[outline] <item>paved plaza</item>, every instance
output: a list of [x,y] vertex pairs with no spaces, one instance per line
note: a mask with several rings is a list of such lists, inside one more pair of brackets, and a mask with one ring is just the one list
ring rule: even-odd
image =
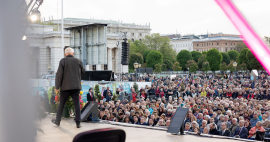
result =
[[221,139],[200,137],[191,135],[185,135],[181,136],[177,135],[172,135],[164,131],[139,128],[129,127],[124,127],[115,125],[99,123],[87,123],[83,122],[82,124],[82,128],[78,129],[75,126],[75,122],[74,124],[73,118],[63,119],[59,128],[51,123],[51,119],[55,117],[51,116],[47,116],[45,119],[41,120],[40,125],[41,130],[45,133],[43,133],[39,131],[37,137],[37,142],[72,142],[73,139],[76,134],[89,130],[105,128],[110,128],[123,129],[126,133],[126,141],[129,142],[136,142],[140,141],[149,142],[186,142],[184,141],[191,142],[201,142],[205,141],[222,142],[239,142],[236,140]]

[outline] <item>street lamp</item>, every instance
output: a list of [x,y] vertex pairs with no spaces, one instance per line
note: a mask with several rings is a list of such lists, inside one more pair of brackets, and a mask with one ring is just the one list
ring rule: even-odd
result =
[[[141,64],[139,62],[138,66],[139,70],[139,79],[140,79],[140,72]],[[140,80],[139,80],[139,81],[140,81]]]
[[237,75],[236,72],[237,62],[234,62],[233,65],[234,68],[235,66],[235,77]]
[[48,75],[49,79],[49,87],[51,87],[51,77],[50,76],[51,64],[49,63],[47,67],[48,69],[49,77]]
[[138,65],[137,60],[134,64],[135,72],[135,83],[137,80],[137,70],[135,70],[139,67],[139,63]]

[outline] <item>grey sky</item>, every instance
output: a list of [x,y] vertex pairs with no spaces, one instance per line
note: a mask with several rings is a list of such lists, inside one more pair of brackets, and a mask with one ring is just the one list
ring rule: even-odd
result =
[[[153,34],[158,32],[162,34],[172,33],[176,33],[176,29],[180,34],[200,34],[208,32],[213,33],[222,32],[228,34],[239,34],[214,0],[64,0],[64,17],[81,18],[88,18],[112,20],[121,20],[125,23],[145,24],[150,22],[152,31]],[[233,0],[261,37],[266,36],[270,36],[270,7],[269,9],[270,0]],[[61,0],[43,0],[45,2],[41,5],[40,10],[43,18],[44,15],[47,21],[51,14],[55,20],[57,17],[57,1],[58,1],[58,19],[61,15]]]

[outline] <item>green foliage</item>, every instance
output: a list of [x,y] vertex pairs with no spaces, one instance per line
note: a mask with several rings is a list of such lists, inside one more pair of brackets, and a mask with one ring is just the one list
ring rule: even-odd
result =
[[140,92],[138,90],[138,85],[139,84],[135,83],[134,82],[133,87],[136,93]]
[[172,69],[173,65],[173,59],[169,58],[170,57],[165,57],[163,60],[163,62],[165,66],[166,69]]
[[222,54],[215,48],[213,48],[209,50],[206,55],[207,55],[206,58],[207,61],[209,62],[211,70],[214,71],[216,71],[220,69],[220,65],[223,59]]
[[147,56],[150,52],[150,50],[145,50],[143,53],[144,64],[145,62],[146,64],[146,58]]
[[198,65],[199,69],[202,69],[202,65],[206,60],[206,54],[202,54],[202,55],[198,60]]
[[246,48],[248,48],[245,43],[238,43],[235,48],[236,48],[236,50],[239,54],[241,51],[242,50]]
[[159,63],[155,65],[155,70],[153,70],[157,73],[160,73],[162,69],[163,64],[161,63]]
[[231,60],[229,65],[228,66],[228,70],[230,70],[230,72],[234,72],[235,70],[235,66],[234,68],[233,63],[236,61],[232,60]]
[[270,43],[270,37],[265,36],[264,38],[267,44],[269,45]]
[[258,69],[262,68],[261,64],[259,62],[250,50],[246,52],[247,64],[247,68],[250,70],[254,69]]
[[99,85],[97,83],[94,88],[94,92],[95,98],[99,98],[97,99],[101,100],[101,97],[99,89]]
[[198,62],[198,60],[202,55],[202,53],[198,51],[193,51],[191,52],[193,60],[195,60],[195,62]]
[[179,62],[175,62],[173,65],[173,71],[181,71],[182,69],[182,67],[180,67],[180,63]]
[[187,64],[187,61],[194,59],[192,58],[192,54],[187,50],[181,50],[177,55],[177,61],[181,64],[179,65],[183,68],[182,69],[186,71],[187,69],[185,65]]
[[149,67],[153,67],[151,68],[155,69],[155,65],[159,63],[162,64],[163,62],[163,55],[158,51],[152,51],[147,55],[146,66]]
[[205,61],[202,65],[202,69],[200,70],[207,72],[211,69],[209,63],[210,62]]
[[249,52],[249,49],[247,48],[243,48],[245,49],[242,49],[238,58],[238,63],[239,65],[243,63],[246,63],[247,65],[247,61],[246,54],[248,50]]
[[147,46],[141,41],[140,40],[136,40],[133,42],[129,41],[130,45],[130,55],[136,53],[138,53],[143,54],[145,50],[146,51],[147,50]]
[[134,63],[136,62],[142,64],[143,62],[143,58],[142,54],[138,53],[134,53],[130,55],[129,64],[129,69],[135,70],[134,69]]
[[224,62],[228,65],[230,62],[230,55],[229,57],[228,53],[225,52],[221,52],[223,58],[222,62]]
[[236,50],[230,50],[232,51],[228,51],[228,55],[230,56],[230,60],[232,60],[237,61],[239,54]]
[[201,53],[206,55],[207,53],[207,51],[201,51],[203,52]]
[[167,37],[161,37],[159,33],[154,33],[150,35],[151,36],[146,35],[144,41],[143,39],[143,43],[147,46],[147,49],[152,50],[150,51],[155,50],[156,50],[160,52],[161,54],[162,52],[163,57],[169,57],[173,59],[174,60],[176,56],[176,52],[177,51],[173,50],[171,43],[170,45],[170,39]]
[[189,68],[189,71],[195,73],[197,71],[198,67],[197,63],[193,60],[189,60],[188,62],[187,60],[186,68]]
[[228,67],[226,63],[224,62],[222,62],[220,70],[223,71],[227,71],[228,69]]
[[237,70],[247,70],[248,68],[247,69],[247,64],[245,63],[243,63],[237,66]]

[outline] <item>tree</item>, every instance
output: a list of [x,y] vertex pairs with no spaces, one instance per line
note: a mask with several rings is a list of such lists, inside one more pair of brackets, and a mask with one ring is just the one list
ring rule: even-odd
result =
[[238,43],[235,48],[238,53],[240,53],[242,49],[248,48],[245,43]]
[[205,61],[202,65],[202,69],[201,70],[206,72],[206,73],[211,69],[209,63],[210,62]]
[[182,69],[182,67],[180,67],[180,63],[179,62],[175,62],[173,65],[173,71],[181,71]]
[[193,60],[189,60],[188,62],[187,60],[186,68],[189,68],[189,71],[195,73],[197,71],[198,67],[197,63]]
[[221,53],[223,57],[223,61],[221,62],[224,62],[228,65],[230,62],[230,55],[229,57],[228,53],[224,52],[221,52]]
[[249,52],[249,49],[247,48],[245,48],[241,50],[240,53],[240,54],[238,58],[238,63],[239,65],[243,63],[246,63],[247,65],[247,61],[246,54],[248,50]]
[[165,57],[163,60],[164,65],[165,63],[165,68],[168,69],[172,69],[173,65],[173,59],[169,58],[170,57]]
[[247,64],[247,68],[250,70],[254,69],[258,69],[262,68],[261,64],[259,62],[250,50],[246,52]]
[[179,65],[183,68],[182,69],[186,71],[187,69],[185,65],[187,64],[187,61],[192,60],[192,54],[187,50],[181,50],[177,55],[177,61],[181,64]]
[[198,62],[198,60],[202,55],[202,53],[198,51],[193,51],[191,52],[193,60],[195,60],[195,62]]
[[134,70],[134,63],[136,62],[142,64],[143,62],[143,58],[142,54],[138,53],[134,53],[130,55],[129,62],[129,68],[130,70]]
[[154,69],[155,69],[155,65],[159,63],[163,63],[163,55],[158,51],[151,51],[147,56],[146,62],[146,66],[149,67],[153,68]]
[[133,43],[130,39],[129,41],[130,45],[130,55],[136,53],[138,53],[143,54],[145,50],[146,51],[148,49],[146,45],[141,41],[139,40],[135,40]]
[[201,51],[203,52],[201,53],[206,55],[207,53],[207,51]]
[[209,50],[206,55],[206,60],[209,62],[211,70],[214,71],[216,71],[220,69],[220,66],[223,59],[222,54],[215,48],[213,48]]
[[96,99],[97,97],[100,101],[101,99],[101,95],[99,95],[100,93],[99,88],[99,84],[96,84],[94,88],[94,92],[95,94],[94,93]]
[[198,60],[198,65],[199,69],[202,69],[202,65],[206,60],[206,54],[202,54],[202,55]]
[[228,71],[229,69],[231,73],[234,72],[235,68],[233,65],[233,63],[236,61],[232,60],[231,60],[229,65],[226,67],[228,67]]
[[226,72],[228,69],[228,67],[226,63],[224,62],[222,62],[220,70]]
[[149,36],[147,34],[142,42],[148,47],[146,48],[152,51],[153,50],[157,50],[162,53],[163,56],[165,57],[169,57],[173,59],[175,59],[176,55],[176,51],[174,50],[173,49],[171,43],[170,45],[170,40],[169,38],[165,36],[165,37],[160,36],[160,34],[158,33],[154,33]]
[[155,70],[153,70],[157,73],[160,73],[162,69],[162,65],[164,64],[161,63],[159,63],[155,65]]
[[239,54],[236,50],[232,50],[227,52],[230,57],[230,61],[231,60],[237,61]]
[[135,82],[133,85],[134,90],[137,94],[139,92],[138,89],[138,84]]
[[150,50],[145,50],[143,54],[144,63],[146,63],[146,58],[149,53],[150,53]]
[[247,64],[245,63],[243,63],[237,66],[237,70],[247,70]]

